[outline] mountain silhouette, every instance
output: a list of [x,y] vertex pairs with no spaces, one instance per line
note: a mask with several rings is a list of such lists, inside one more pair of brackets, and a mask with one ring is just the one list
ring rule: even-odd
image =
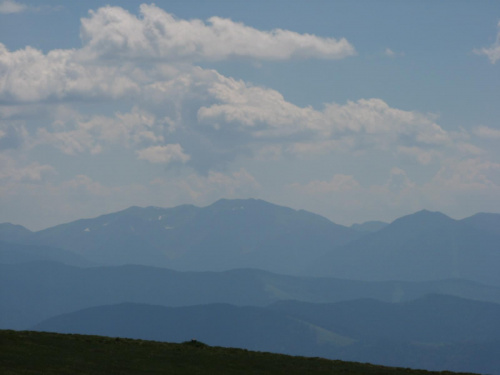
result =
[[[423,210],[396,220],[383,229],[331,250],[313,263],[309,270],[311,274],[361,280],[404,280],[413,281],[434,280],[450,278],[463,278],[493,285],[500,285],[500,274],[497,269],[500,264],[500,237],[493,229],[493,222],[497,220],[497,216],[479,217],[475,219],[454,220],[441,213]],[[480,224],[478,218],[483,219]]]

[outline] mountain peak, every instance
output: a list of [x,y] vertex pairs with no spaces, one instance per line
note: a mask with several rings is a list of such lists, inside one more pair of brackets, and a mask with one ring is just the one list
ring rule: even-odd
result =
[[233,211],[238,210],[246,210],[266,212],[270,210],[277,210],[287,212],[293,212],[297,211],[288,207],[278,205],[259,199],[251,198],[246,199],[221,199],[215,202],[206,208],[214,210],[219,210],[224,211],[229,210]]
[[0,239],[4,241],[13,242],[21,241],[26,238],[27,238],[33,234],[33,232],[23,226],[10,223],[0,223]]
[[394,221],[391,225],[397,224],[414,225],[427,224],[434,225],[451,222],[455,220],[444,214],[440,212],[436,211],[432,211],[424,209],[409,215],[404,216],[399,218]]

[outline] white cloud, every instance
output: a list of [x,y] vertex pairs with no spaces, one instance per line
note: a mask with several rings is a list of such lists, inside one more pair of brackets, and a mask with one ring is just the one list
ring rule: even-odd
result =
[[[435,123],[433,116],[394,108],[379,99],[363,99],[345,104],[329,103],[322,110],[297,106],[287,101],[278,91],[249,84],[191,64],[171,65],[176,60],[223,59],[240,56],[262,59],[282,59],[296,57],[340,58],[355,52],[347,42],[281,30],[265,32],[226,19],[212,18],[208,21],[177,19],[154,5],[141,5],[139,18],[120,7],[106,7],[90,12],[89,17],[82,19],[81,33],[84,46],[79,50],[53,50],[46,54],[29,47],[11,53],[0,44],[0,99],[13,104],[48,102],[62,103],[104,100],[117,104],[122,100],[132,100],[136,107],[128,114],[117,112],[114,117],[96,114],[89,116],[57,114],[51,124],[38,125],[32,144],[50,144],[67,154],[89,153],[98,154],[108,145],[118,144],[133,148],[137,155],[145,160],[170,161],[175,154],[179,160],[206,171],[232,160],[238,155],[256,155],[262,158],[266,150],[274,149],[273,158],[288,154],[307,156],[364,149],[390,150],[393,146],[438,148],[447,147],[453,143],[448,133]],[[164,145],[168,135],[170,144],[178,145],[183,152],[170,155],[171,149]],[[151,59],[147,65],[136,59]]]
[[386,48],[385,53],[387,56],[391,57],[395,56],[395,52],[393,52],[390,48]]
[[357,182],[353,175],[335,174],[330,181],[315,180],[303,185],[296,183],[291,184],[290,187],[302,193],[313,194],[337,193],[342,192],[358,190],[361,187],[358,181]]
[[120,210],[134,204],[145,205],[149,203],[142,198],[148,197],[148,190],[140,185],[134,185],[110,186],[95,180],[85,174],[77,174],[72,178],[58,182],[47,173],[41,180],[20,180],[14,183],[0,182],[0,204],[3,212],[11,212],[10,222],[19,221],[33,230],[40,230],[55,225],[87,217],[95,217],[105,212],[112,212]]
[[382,149],[386,150],[403,142],[411,143],[408,147],[418,144],[428,147],[446,147],[452,144],[452,139],[447,132],[434,122],[434,116],[393,108],[380,99],[362,99],[355,102],[350,101],[345,104],[330,103],[321,111],[308,107],[298,107],[286,101],[280,93],[270,89],[249,86],[243,82],[220,76],[208,91],[218,100],[210,106],[202,106],[198,111],[198,122],[222,131],[229,128],[248,133],[254,140],[263,140],[281,142],[288,140],[290,146],[286,148],[289,152],[320,154],[331,151],[346,151],[358,147]]
[[386,48],[384,52],[385,55],[392,58],[395,57],[400,56],[404,56],[404,52],[396,52],[389,48]]
[[485,55],[487,56],[492,64],[496,63],[496,61],[500,59],[500,21],[499,21],[497,26],[499,30],[498,31],[496,38],[496,40],[491,46],[487,48],[485,47],[477,49],[473,49],[476,54]]
[[[15,159],[4,154],[0,154],[0,185],[4,188],[14,183],[39,183],[48,175],[56,173],[54,168],[50,165],[34,162],[27,165],[20,165]],[[0,189],[1,191],[5,189]]]
[[438,150],[457,148],[457,141],[435,122],[435,116],[391,107],[381,99],[362,99],[341,104],[333,103],[326,104],[323,109],[301,107],[289,102],[276,90],[252,85],[243,81],[223,76],[215,71],[190,65],[142,64],[126,60],[115,66],[115,61],[96,60],[91,63],[80,61],[76,50],[51,51],[47,55],[28,47],[11,53],[4,48],[0,52],[0,70],[10,74],[0,74],[0,98],[15,103],[48,101],[70,108],[70,102],[85,103],[97,98],[119,105],[123,99],[136,105],[130,113],[117,112],[114,116],[95,114],[87,116],[57,112],[51,124],[38,122],[32,136],[32,145],[49,144],[68,154],[90,153],[97,154],[112,145],[124,145],[145,160],[169,163],[173,156],[158,147],[167,144],[176,144],[183,150],[177,160],[205,173],[212,168],[220,168],[240,156],[262,158],[266,155],[274,159],[289,156],[314,157],[336,153],[379,150],[390,152],[396,147],[408,155],[414,146],[423,150],[417,158],[423,165],[439,155]]
[[352,218],[363,217],[367,220],[383,220],[390,221],[403,215],[412,213],[423,208],[444,212],[450,215],[462,217],[478,212],[497,212],[500,208],[500,164],[475,158],[459,160],[450,158],[441,163],[438,170],[426,181],[416,182],[410,176],[408,171],[400,167],[391,167],[387,179],[378,184],[366,180],[363,184],[357,182],[355,175],[335,175],[331,180],[314,180],[307,183],[298,183],[288,184],[282,194],[285,204],[292,205],[298,199],[308,203],[310,209],[327,217],[338,223],[353,223]]
[[201,20],[188,20],[178,19],[154,5],[141,4],[140,9],[140,18],[121,8],[108,6],[90,12],[88,18],[83,18],[80,35],[85,45],[82,53],[93,58],[100,56],[105,58],[160,59],[167,61],[188,60],[192,61],[207,60],[222,60],[233,57],[247,57],[257,59],[277,60],[295,58],[313,58],[340,59],[355,54],[354,48],[346,39],[323,38],[308,34],[301,34],[291,31],[278,29],[270,31],[262,31],[228,19],[213,17],[206,23]]
[[444,163],[438,172],[433,178],[431,182],[427,184],[426,188],[433,190],[448,191],[452,192],[457,191],[461,191],[470,192],[474,191],[478,192],[487,190],[493,188],[500,192],[500,163],[482,160],[478,158],[473,158],[457,161],[453,160],[449,160]]
[[169,195],[176,197],[176,201],[189,202],[193,202],[199,204],[208,204],[220,198],[233,198],[245,196],[256,196],[261,187],[257,180],[246,169],[242,168],[236,171],[226,172],[209,171],[206,175],[192,174],[172,179],[159,178],[152,181],[151,186],[162,192],[169,191]]
[[49,144],[57,148],[66,154],[71,155],[88,152],[92,154],[99,154],[103,148],[110,145],[117,144],[127,147],[138,146],[145,144],[163,142],[162,129],[162,122],[157,120],[154,115],[134,107],[130,112],[126,113],[117,112],[114,117],[98,115],[87,118],[76,112],[66,108],[59,108],[55,114],[56,118],[51,127],[47,128],[43,127],[38,129],[34,144]]
[[435,150],[424,149],[419,147],[414,146],[410,147],[402,146],[397,146],[397,152],[402,155],[408,156],[417,160],[420,164],[424,165],[428,165],[435,159],[440,157],[441,153]]
[[29,8],[25,5],[21,3],[17,2],[13,0],[5,0],[1,2],[0,3],[0,14],[10,14],[19,13],[24,11],[28,9]]
[[[389,151],[396,147],[408,151],[413,147],[419,147],[427,152],[427,156],[422,154],[418,160],[424,164],[429,162],[429,155],[439,155],[431,150],[457,147],[456,140],[435,122],[435,116],[393,108],[380,99],[363,99],[343,104],[329,103],[322,110],[297,106],[285,100],[279,92],[226,77],[214,71],[195,67],[185,67],[181,70],[168,68],[164,73],[158,73],[154,82],[140,82],[136,83],[138,95],[133,96],[135,106],[130,113],[117,112],[114,116],[102,115],[84,116],[76,112],[55,111],[54,118],[50,125],[38,125],[33,144],[50,144],[67,154],[90,153],[97,154],[110,145],[117,144],[131,148],[145,160],[168,160],[166,156],[158,158],[159,148],[153,157],[146,149],[163,145],[168,137],[168,143],[177,144],[190,159],[179,159],[205,171],[231,161],[238,155],[254,155],[261,158],[272,148],[274,158],[288,155],[313,156],[351,152],[357,150],[382,150]],[[109,87],[104,77],[100,87]],[[71,108],[63,103],[60,107]],[[114,78],[120,79],[122,72]]]
[[477,136],[481,138],[493,140],[499,140],[500,138],[500,129],[496,129],[485,126],[480,126],[473,129],[473,133]]
[[45,54],[29,46],[23,49],[11,52],[0,42],[0,99],[6,102],[33,102],[49,100],[64,100],[76,98],[81,99],[94,99],[102,97],[115,98],[123,97],[138,90],[138,86],[134,79],[133,72],[129,71],[129,66],[112,66],[108,64],[83,64],[76,59],[75,50],[53,50]]
[[152,163],[160,163],[167,164],[176,161],[180,162],[185,163],[190,159],[190,155],[185,154],[180,144],[168,144],[163,146],[152,146],[148,148],[141,150],[137,151],[138,158],[142,160],[146,160]]

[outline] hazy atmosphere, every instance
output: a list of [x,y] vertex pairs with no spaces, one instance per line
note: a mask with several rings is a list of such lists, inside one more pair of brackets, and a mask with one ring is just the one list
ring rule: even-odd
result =
[[417,374],[409,369],[500,375],[500,1],[369,0],[163,1],[144,3],[137,1],[0,0],[0,374],[70,373],[93,374],[283,374]]
[[439,211],[458,219],[480,212],[500,212],[500,1],[159,1],[155,4],[136,1],[20,1],[0,0],[0,222],[20,223],[33,231],[84,217],[92,217],[136,205],[168,207],[189,203],[204,207],[221,198],[258,198],[278,204],[313,211],[343,225],[377,219],[387,221],[424,209]]

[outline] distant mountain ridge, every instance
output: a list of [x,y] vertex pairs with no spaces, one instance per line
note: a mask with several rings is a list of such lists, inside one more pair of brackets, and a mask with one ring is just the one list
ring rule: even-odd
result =
[[91,219],[84,219],[60,225],[27,235],[23,243],[43,245],[69,250],[97,263],[113,265],[126,264],[138,264],[160,266],[182,270],[208,270],[215,271],[249,267],[284,273],[298,273],[307,260],[316,257],[334,247],[348,242],[361,236],[357,231],[334,223],[323,217],[303,210],[295,210],[255,199],[241,200],[223,200],[203,208],[187,205],[170,208],[149,207],[145,208],[132,207],[125,210]]
[[[480,213],[462,220],[454,220],[441,213],[424,210],[397,219],[391,223],[369,222],[349,227],[338,225],[319,215],[302,210],[297,210],[254,199],[222,199],[206,207],[184,205],[171,208],[148,207],[144,208],[136,207],[90,219],[83,219],[35,232],[10,224],[0,224],[0,241],[69,251],[87,260],[89,264],[115,265],[132,264],[150,265],[179,270],[204,271],[221,271],[239,268],[254,268],[282,274],[333,277],[357,280],[396,280],[419,281],[461,278],[500,287],[500,214]],[[45,260],[59,260],[53,256],[57,251],[48,251],[53,255],[45,256]],[[10,252],[9,259],[17,258]]]
[[362,280],[398,280],[417,281],[453,278],[462,278],[492,285],[500,286],[500,236],[495,225],[500,219],[500,214],[477,215],[470,218],[455,220],[441,213],[423,210],[414,214],[401,217],[379,231],[369,234],[340,247],[336,247],[313,262],[309,270],[312,274]]

